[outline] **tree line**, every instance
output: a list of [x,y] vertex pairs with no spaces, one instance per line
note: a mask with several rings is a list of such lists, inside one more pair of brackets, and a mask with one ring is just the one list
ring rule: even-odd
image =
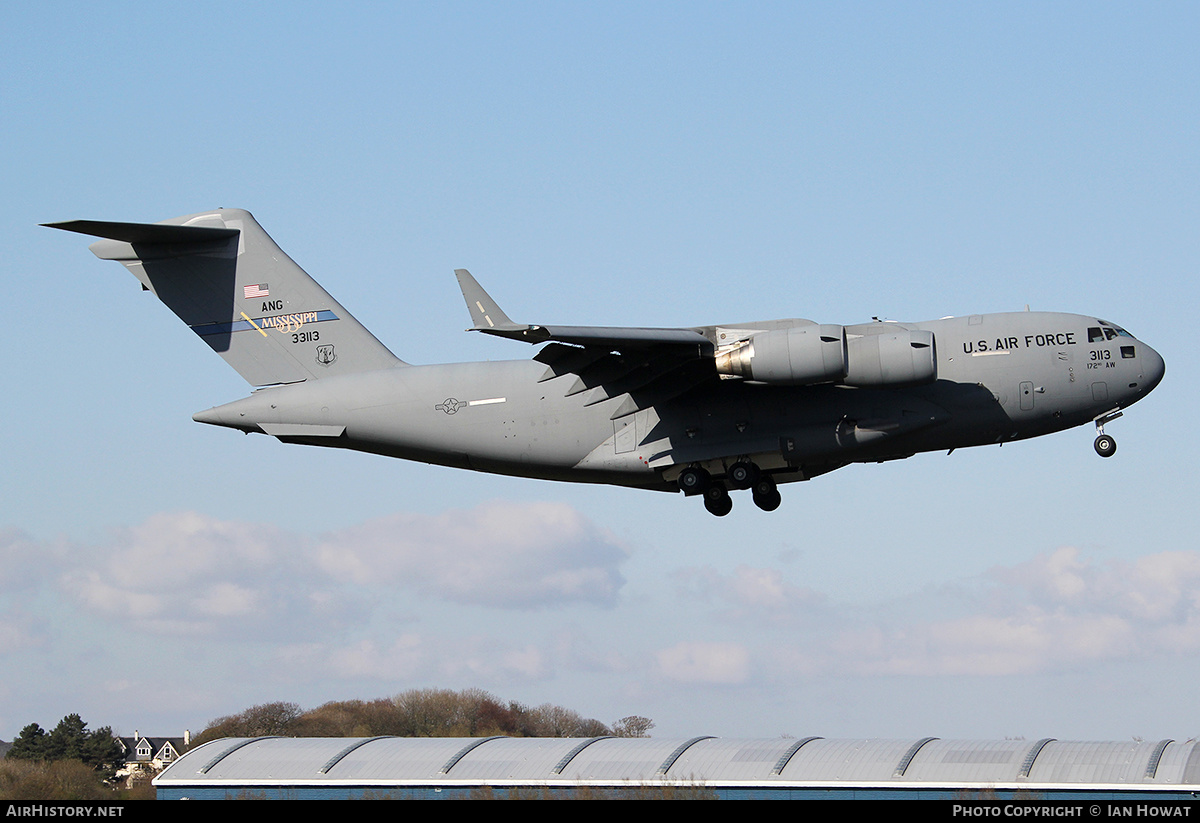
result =
[[252,737],[276,735],[294,737],[365,737],[384,736],[417,737],[475,737],[495,735],[521,737],[592,737],[599,736],[646,737],[655,724],[646,717],[626,716],[608,725],[563,707],[550,704],[528,707],[514,701],[503,701],[480,689],[457,691],[442,689],[408,690],[390,698],[330,702],[306,711],[293,702],[276,702],[257,705],[238,713],[213,720],[193,741],[193,745],[224,737]]
[[112,782],[117,770],[124,762],[123,750],[108,726],[90,730],[78,714],[70,714],[63,718],[56,727],[48,732],[35,722],[25,726],[10,747],[0,765],[0,800],[28,799],[51,800],[95,800],[128,799],[151,796],[148,783],[135,791],[116,791]]
[[124,762],[123,749],[113,735],[110,727],[102,727],[90,732],[79,714],[70,714],[63,718],[53,730],[47,732],[36,723],[32,723],[23,728],[6,755],[6,759],[36,761],[76,760],[110,778]]

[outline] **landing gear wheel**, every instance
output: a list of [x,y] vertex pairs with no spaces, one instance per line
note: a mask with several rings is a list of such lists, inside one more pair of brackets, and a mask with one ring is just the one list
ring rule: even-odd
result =
[[758,479],[760,475],[760,470],[754,463],[747,461],[739,461],[731,466],[728,470],[727,474],[730,484],[737,489],[746,489],[751,488]]
[[1097,436],[1094,442],[1094,448],[1099,455],[1106,458],[1114,455],[1116,451],[1116,443],[1114,438],[1106,434],[1104,430],[1105,425],[1124,415],[1118,408],[1108,413],[1095,418]]
[[761,510],[769,512],[778,508],[781,503],[781,495],[777,490],[767,495],[756,495],[752,498],[754,502]]
[[732,501],[728,493],[724,487],[719,485],[713,485],[704,491],[704,504],[706,509],[712,514],[719,517],[727,515],[732,510]]
[[703,493],[710,485],[711,479],[707,471],[698,467],[690,467],[683,470],[676,481],[686,496]]
[[756,506],[765,511],[774,511],[781,504],[781,496],[777,489],[775,481],[769,476],[763,476],[753,484],[753,500]]

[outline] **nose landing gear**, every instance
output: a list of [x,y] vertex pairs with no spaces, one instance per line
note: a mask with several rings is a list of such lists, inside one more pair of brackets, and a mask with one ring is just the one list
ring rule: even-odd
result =
[[1094,440],[1094,447],[1097,453],[1102,457],[1111,457],[1116,452],[1116,441],[1111,435],[1101,434]]
[[1104,432],[1104,425],[1122,416],[1123,412],[1117,410],[1105,414],[1095,419],[1097,434],[1094,444],[1094,448],[1099,455],[1106,458],[1113,456],[1116,451],[1116,442],[1114,438]]

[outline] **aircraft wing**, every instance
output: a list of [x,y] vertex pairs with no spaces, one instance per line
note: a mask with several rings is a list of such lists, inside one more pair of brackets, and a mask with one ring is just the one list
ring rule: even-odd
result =
[[531,325],[515,323],[510,319],[467,270],[458,268],[455,272],[474,325],[470,330],[537,344],[554,341],[582,346],[599,346],[619,350],[665,346],[695,346],[712,351],[712,342],[695,328],[651,328]]
[[535,344],[550,343],[533,358],[547,365],[542,382],[571,374],[576,378],[567,389],[566,396],[590,391],[586,406],[624,395],[629,395],[613,415],[615,419],[674,397],[705,381],[717,379],[712,360],[713,342],[698,329],[530,325],[513,322],[467,270],[458,268],[456,275],[473,323],[470,330]]

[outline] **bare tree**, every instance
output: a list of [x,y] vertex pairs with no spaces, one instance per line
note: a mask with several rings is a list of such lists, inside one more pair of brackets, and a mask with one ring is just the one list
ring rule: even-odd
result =
[[613,723],[613,734],[618,737],[640,738],[649,737],[648,733],[655,725],[653,721],[648,718],[634,715],[625,717]]
[[220,718],[210,722],[208,726],[197,738],[196,744],[221,737],[255,737],[275,735],[290,735],[294,733],[294,726],[302,714],[301,708],[296,703],[282,702],[275,702],[253,706],[238,714]]

